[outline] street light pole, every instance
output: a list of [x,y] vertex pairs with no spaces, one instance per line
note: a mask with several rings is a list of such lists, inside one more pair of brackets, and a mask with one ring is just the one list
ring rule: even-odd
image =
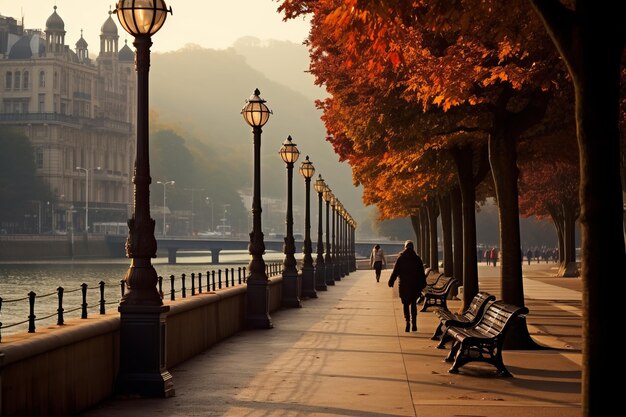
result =
[[267,122],[271,113],[270,109],[265,105],[266,101],[260,98],[260,91],[256,89],[243,108],[241,112],[247,124],[252,127],[254,150],[254,167],[252,211],[253,219],[253,229],[250,235],[249,252],[252,257],[248,267],[247,288],[247,299],[246,320],[248,327],[268,329],[273,327],[269,313],[269,284],[263,257],[265,250],[261,221],[260,170],[260,152],[262,128]]
[[317,248],[317,254],[315,268],[315,286],[317,291],[327,291],[327,286],[325,276],[324,250],[323,235],[323,193],[326,186],[325,182],[320,174],[314,185],[315,190],[318,195],[318,225]]
[[157,184],[163,185],[163,226],[162,228],[163,232],[163,236],[166,236],[166,186],[169,185],[174,185],[175,181],[171,180],[173,181],[157,181]]
[[323,195],[326,205],[326,242],[325,265],[325,276],[326,284],[331,286],[335,285],[334,275],[333,268],[333,264],[332,249],[330,237],[330,225],[331,221],[330,216],[330,203],[333,198],[333,193],[326,183]]
[[311,226],[310,215],[310,187],[311,179],[315,172],[315,168],[307,155],[305,160],[301,165],[299,170],[305,181],[305,230],[303,250],[302,283],[302,297],[317,298],[315,275],[312,254],[312,245],[310,233]]
[[287,139],[283,144],[279,151],[279,155],[286,164],[287,172],[287,202],[286,225],[286,235],[284,239],[283,251],[285,255],[283,263],[283,268],[282,272],[283,280],[283,285],[282,304],[286,307],[303,307],[300,300],[301,288],[301,278],[298,273],[297,264],[295,257],[295,242],[293,234],[293,167],[299,156],[299,151],[289,135]]
[[213,199],[210,197],[205,197],[205,199],[208,203],[210,200],[211,212],[211,231],[214,231],[214,206]]
[[[85,189],[85,232],[89,234],[89,190],[90,176],[90,172],[93,168],[86,168],[78,166],[74,169],[84,171],[86,176]],[[99,170],[102,168],[98,166],[94,169]]]
[[126,243],[126,254],[132,261],[125,277],[127,290],[120,303],[120,352],[117,390],[124,395],[137,395],[155,397],[170,397],[175,393],[171,374],[166,370],[166,326],[165,315],[169,310],[169,306],[164,306],[156,285],[159,278],[150,260],[156,256],[157,244],[154,233],[155,222],[150,215],[150,185],[151,181],[149,155],[149,75],[151,38],[163,25],[169,11],[164,0],[119,0],[114,11],[124,29],[133,36],[136,50],[135,68],[137,73],[137,98],[136,155],[133,182],[134,186],[132,218],[128,220],[129,232]]
[[204,189],[202,188],[185,188],[186,191],[191,191],[192,194],[191,199],[191,226],[190,235],[193,236],[194,232],[194,208],[195,192],[198,191],[204,191]]

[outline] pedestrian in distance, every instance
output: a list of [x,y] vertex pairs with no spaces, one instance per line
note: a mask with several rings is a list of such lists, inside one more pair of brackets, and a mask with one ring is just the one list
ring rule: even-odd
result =
[[379,244],[376,244],[372,250],[370,258],[370,263],[371,267],[375,270],[376,281],[379,282],[381,274],[382,269],[386,267],[386,261],[383,249],[381,248]]
[[490,258],[492,262],[494,267],[496,267],[498,255],[498,250],[494,247],[492,247],[490,254]]
[[403,311],[406,322],[405,332],[413,331],[417,331],[417,300],[422,291],[426,286],[426,280],[423,262],[414,249],[413,241],[407,240],[404,246],[404,250],[399,254],[388,282],[389,287],[393,287],[395,280],[399,278],[399,294],[403,307]]
[[526,256],[528,264],[529,265],[531,264],[532,252],[533,251],[529,248],[527,251]]

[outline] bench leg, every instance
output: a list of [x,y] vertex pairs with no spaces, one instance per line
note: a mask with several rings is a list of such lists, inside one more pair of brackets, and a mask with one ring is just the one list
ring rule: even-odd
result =
[[505,366],[503,362],[501,352],[499,348],[497,354],[493,356],[491,363],[497,368],[497,372],[498,376],[507,377],[511,377],[513,376],[508,370]]
[[452,362],[454,359],[461,344],[457,341],[454,341],[452,345],[449,353],[445,359],[444,361],[448,362]]
[[443,322],[440,322],[431,338],[431,340],[439,340],[439,336],[442,334],[442,330]]
[[425,312],[430,305],[430,298],[428,297],[424,297],[424,301],[420,310],[420,312]]
[[440,343],[435,347],[439,349],[444,349],[446,344],[451,338],[448,334],[446,329],[442,334],[440,338]]
[[454,358],[454,362],[452,367],[447,371],[450,373],[455,374],[459,373],[459,368],[467,363],[472,360],[469,355],[468,347],[462,343],[458,343],[459,347]]

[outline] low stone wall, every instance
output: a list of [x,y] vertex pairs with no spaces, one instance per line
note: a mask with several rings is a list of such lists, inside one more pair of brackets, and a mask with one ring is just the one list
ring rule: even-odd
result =
[[[117,312],[82,320],[78,319],[68,321],[65,326],[53,326],[39,330],[34,334],[21,334],[6,336],[0,346],[0,417],[24,416],[64,416],[73,415],[98,403],[114,394],[114,386],[119,367],[119,331],[120,321]],[[170,368],[194,356],[243,329],[245,325],[246,285],[198,295],[170,303],[171,307],[167,317],[166,343],[167,367]],[[270,313],[280,308],[282,292],[282,277],[272,277],[270,281]]]
[[111,249],[106,242],[104,236],[100,235],[91,235],[88,237],[83,234],[76,234],[72,240],[70,236],[0,236],[0,261],[23,261],[49,259],[106,258],[112,257]]

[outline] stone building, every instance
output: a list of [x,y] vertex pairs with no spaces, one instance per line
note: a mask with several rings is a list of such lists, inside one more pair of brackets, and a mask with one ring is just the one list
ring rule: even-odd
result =
[[82,35],[73,48],[66,44],[65,23],[55,8],[45,23],[45,30],[24,28],[23,24],[10,17],[0,16],[0,124],[21,128],[33,145],[37,173],[49,186],[55,201],[34,202],[39,218],[40,232],[66,231],[71,227],[77,231],[86,231],[85,221],[89,221],[89,231],[97,231],[98,222],[124,222],[128,217],[132,196],[132,178],[135,152],[136,92],[136,77],[134,69],[134,52],[126,43],[120,50],[117,26],[110,13],[101,27],[99,55],[90,56],[87,42]]

